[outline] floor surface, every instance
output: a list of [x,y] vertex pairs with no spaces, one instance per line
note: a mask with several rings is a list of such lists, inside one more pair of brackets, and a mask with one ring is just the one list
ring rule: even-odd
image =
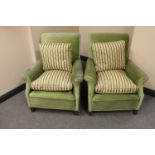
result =
[[23,91],[11,98],[0,104],[0,128],[27,128],[25,129],[34,128],[51,128],[60,129],[58,128],[67,129],[121,129],[134,129],[141,128],[139,129],[146,128],[155,128],[155,97],[147,96],[146,95],[141,109],[137,115],[133,115],[132,112],[128,111],[122,112],[96,112],[93,116],[89,116],[87,112],[82,106],[81,111],[81,112],[79,116],[73,115],[73,112],[63,111],[43,110],[39,110],[39,109],[32,113],[28,107],[27,104],[25,96],[24,91]]

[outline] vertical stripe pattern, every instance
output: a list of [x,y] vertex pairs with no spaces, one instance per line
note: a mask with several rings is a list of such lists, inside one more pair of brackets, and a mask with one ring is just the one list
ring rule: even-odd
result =
[[44,43],[40,44],[40,49],[43,62],[43,69],[46,70],[63,70],[70,71],[70,73],[72,69],[72,65],[71,61],[72,63],[71,43]]
[[97,72],[97,83],[95,89],[96,92],[99,93],[136,93],[138,89],[136,85],[133,82],[133,81],[128,78],[126,74],[123,70],[113,70],[109,71]]
[[103,42],[93,43],[92,46],[93,55],[96,69],[96,71],[113,70],[121,69],[125,69],[125,41],[123,40],[119,40],[121,41],[107,42]]
[[31,88],[34,90],[53,91],[65,91],[70,90],[72,89],[71,74],[71,73],[67,71],[57,70],[52,70],[50,71],[46,71],[39,77],[31,83]]

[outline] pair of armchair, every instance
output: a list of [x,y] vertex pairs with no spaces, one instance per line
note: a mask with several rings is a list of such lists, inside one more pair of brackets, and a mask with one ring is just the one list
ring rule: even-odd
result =
[[[86,66],[84,76],[83,73],[82,64],[80,58],[79,49],[80,35],[72,33],[66,34],[68,33],[46,33],[41,35],[41,43],[72,43],[72,65],[71,80],[73,85],[73,89],[69,91],[45,91],[33,90],[31,87],[31,83],[41,75],[44,73],[43,67],[43,63],[40,59],[35,66],[31,69],[27,70],[24,75],[26,82],[26,88],[25,92],[28,105],[33,112],[36,108],[57,109],[74,111],[75,115],[79,113],[80,97],[80,85],[83,80],[87,81],[88,85],[88,110],[90,115],[95,111],[105,111],[128,110],[133,110],[134,114],[139,110],[144,96],[143,91],[143,85],[147,78],[146,74],[133,63],[128,57],[128,43],[129,39],[127,34],[92,34],[89,39],[89,54]],[[118,94],[116,93],[96,93],[95,89],[97,82],[97,73],[94,62],[93,57],[92,44],[96,42],[103,42],[117,41],[122,40],[126,41],[125,42],[125,67],[124,72],[125,70],[127,76],[135,83],[139,90],[135,93]]]

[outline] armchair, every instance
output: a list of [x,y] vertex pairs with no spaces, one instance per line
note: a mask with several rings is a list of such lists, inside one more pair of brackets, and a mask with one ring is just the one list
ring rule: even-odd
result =
[[[89,39],[89,49],[88,60],[87,60],[85,72],[84,77],[85,81],[87,81],[88,85],[88,110],[90,115],[94,111],[108,111],[127,110],[132,110],[134,114],[136,114],[140,108],[144,97],[143,89],[143,85],[148,79],[147,75],[132,62],[128,57],[128,44],[129,38],[127,34],[112,34],[109,33],[105,34],[92,34]],[[95,87],[97,82],[97,72],[95,66],[93,53],[92,48],[92,44],[96,42],[105,42],[118,41],[120,40],[124,40],[125,42],[125,69],[123,70],[130,80],[131,79],[136,85],[138,89],[139,90],[135,93],[98,93],[95,91]],[[104,82],[103,85],[105,84]]]
[[43,70],[43,65],[42,60],[38,60],[34,67],[26,71],[23,76],[26,82],[26,88],[25,92],[28,105],[31,109],[31,111],[33,111],[37,108],[52,109],[66,110],[70,110],[75,112],[75,114],[78,114],[79,109],[80,95],[80,84],[83,79],[83,73],[81,61],[79,55],[79,34],[69,33],[45,33],[41,35],[41,43],[71,43],[72,45],[72,68],[71,79],[73,86],[73,90],[69,91],[52,91],[44,91],[32,90],[31,87],[31,82],[38,78],[44,71]]

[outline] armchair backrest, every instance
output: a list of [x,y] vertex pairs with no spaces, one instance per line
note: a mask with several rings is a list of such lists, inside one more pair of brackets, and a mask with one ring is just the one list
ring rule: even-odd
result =
[[98,42],[106,42],[113,41],[124,40],[125,42],[125,59],[127,63],[128,57],[128,46],[129,38],[128,34],[118,33],[97,33],[95,34],[91,34],[89,38],[89,49],[88,56],[89,58],[93,58],[92,45],[93,43]]
[[77,33],[45,33],[41,34],[41,41],[39,42],[44,43],[71,43],[72,45],[72,62],[74,62],[78,57],[79,59],[79,47],[80,35]]

